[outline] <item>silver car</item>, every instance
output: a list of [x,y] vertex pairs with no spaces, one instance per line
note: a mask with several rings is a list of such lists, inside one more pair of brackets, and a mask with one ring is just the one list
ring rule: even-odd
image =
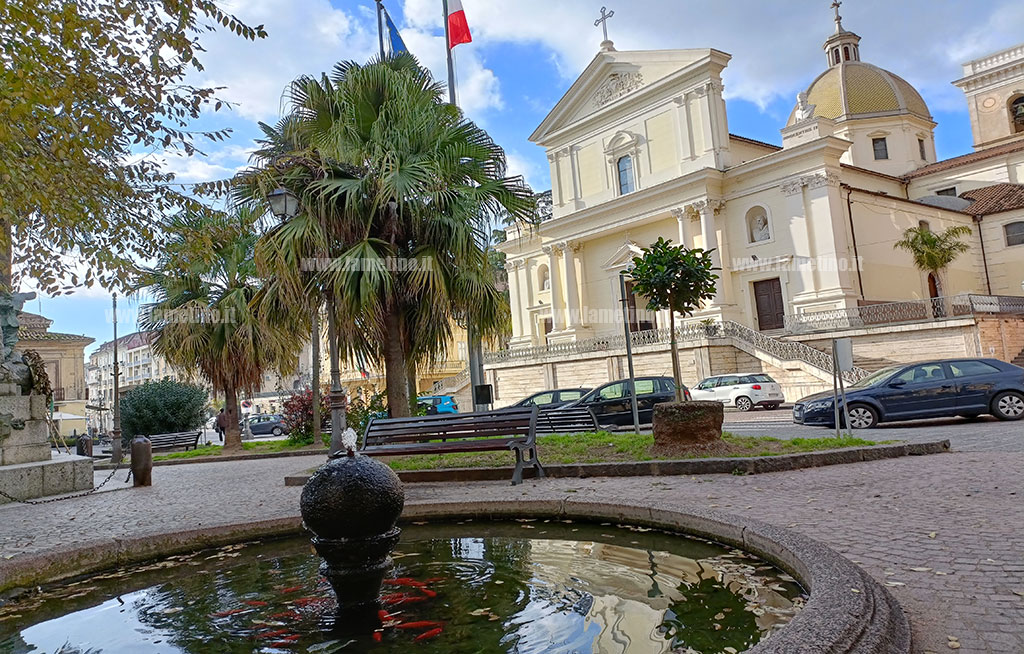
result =
[[719,401],[728,406],[734,407],[741,411],[749,411],[758,405],[770,410],[777,409],[784,401],[784,396],[780,385],[767,374],[758,373],[713,376],[706,378],[690,390],[694,400],[710,400]]

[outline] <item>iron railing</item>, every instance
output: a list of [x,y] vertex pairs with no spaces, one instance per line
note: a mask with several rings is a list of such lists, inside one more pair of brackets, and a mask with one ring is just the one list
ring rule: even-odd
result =
[[980,314],[1024,314],[1024,297],[962,294],[953,296],[898,302],[880,303],[848,308],[795,314],[785,316],[785,328],[792,333],[802,333],[890,325],[939,321],[976,316]]
[[[682,343],[691,343],[707,339],[730,339],[744,343],[781,361],[800,361],[831,374],[833,369],[832,355],[799,342],[776,338],[751,329],[733,321],[725,321],[706,323],[687,323],[676,327],[677,342]],[[485,353],[484,358],[485,363],[491,364],[552,358],[567,359],[586,353],[618,351],[625,351],[625,335],[603,337]],[[632,347],[670,343],[670,332],[668,328],[631,333]],[[869,374],[867,370],[855,368],[842,374],[845,380],[853,382]]]

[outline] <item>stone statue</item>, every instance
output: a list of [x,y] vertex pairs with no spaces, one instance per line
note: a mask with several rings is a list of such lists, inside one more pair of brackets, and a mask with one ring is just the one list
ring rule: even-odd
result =
[[751,232],[751,242],[757,242],[766,241],[771,238],[769,225],[767,217],[765,213],[759,213],[753,217],[750,228]]
[[2,334],[2,351],[0,351],[0,384],[16,384],[20,389],[22,394],[28,394],[32,388],[32,374],[27,364],[23,361],[22,356],[14,351],[18,338],[19,325],[18,314],[26,301],[34,298],[36,293],[18,293],[0,292],[0,334]]
[[797,97],[796,122],[801,122],[813,118],[816,105],[808,103],[808,95],[806,91],[801,91]]

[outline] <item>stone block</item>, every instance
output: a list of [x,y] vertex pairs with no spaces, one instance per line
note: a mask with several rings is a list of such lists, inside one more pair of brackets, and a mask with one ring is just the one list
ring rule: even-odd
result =
[[48,461],[50,458],[50,447],[46,444],[28,444],[24,445],[5,446],[0,449],[0,466],[6,466],[27,463]]
[[702,445],[716,441],[721,438],[724,415],[724,406],[721,402],[709,401],[691,401],[687,402],[668,402],[655,405],[653,416],[653,430],[655,450],[660,453],[681,452],[694,445]]
[[94,475],[93,460],[89,457],[76,457],[74,464],[73,486],[72,491],[79,491],[92,489],[94,484]]
[[43,496],[51,496],[71,492],[74,488],[75,475],[74,474],[74,462],[68,461],[54,461],[49,465],[41,466],[42,472],[42,492]]
[[34,394],[28,396],[30,403],[29,411],[30,415],[29,417],[34,420],[44,420],[48,412],[48,407],[47,398],[43,395]]
[[2,383],[0,386],[0,396],[21,396],[21,391],[20,387],[16,384]]
[[30,407],[30,398],[33,396],[9,395],[0,395],[0,414],[11,414],[16,418],[29,419]]
[[[21,465],[0,466],[0,490],[19,499],[27,499],[43,496],[43,474],[42,465],[23,464]],[[6,497],[0,496],[0,504],[8,503],[9,501]]]
[[45,421],[40,420],[27,420],[23,429],[12,428],[11,433],[0,441],[0,448],[31,445],[46,445],[49,449],[49,444],[47,438],[47,426]]

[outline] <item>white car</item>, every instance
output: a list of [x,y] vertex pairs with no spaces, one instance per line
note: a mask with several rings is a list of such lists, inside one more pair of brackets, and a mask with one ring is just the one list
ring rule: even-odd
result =
[[714,400],[736,408],[741,411],[749,411],[758,405],[770,410],[778,408],[785,400],[780,385],[768,375],[761,373],[747,374],[725,375],[709,377],[690,389],[693,400]]

